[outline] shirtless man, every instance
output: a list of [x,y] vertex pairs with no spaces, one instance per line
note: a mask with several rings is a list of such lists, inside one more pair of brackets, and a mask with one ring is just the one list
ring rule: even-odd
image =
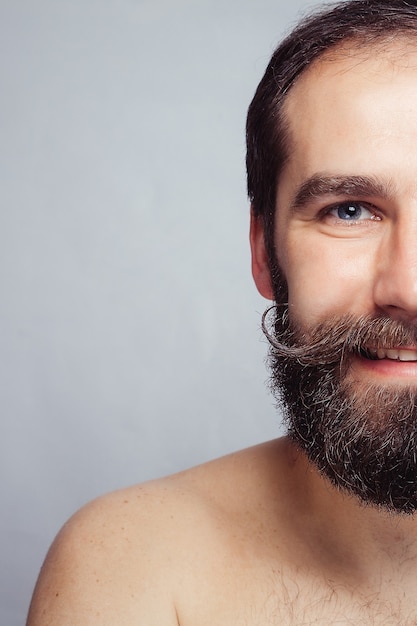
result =
[[301,24],[275,52],[248,112],[248,182],[252,205],[251,236],[254,278],[260,293],[278,304],[266,315],[264,328],[271,342],[272,385],[286,414],[288,437],[228,456],[166,479],[120,491],[98,499],[77,513],[63,528],[48,554],[37,585],[28,620],[28,626],[250,626],[318,624],[417,625],[417,242],[417,0],[360,0],[342,4]]

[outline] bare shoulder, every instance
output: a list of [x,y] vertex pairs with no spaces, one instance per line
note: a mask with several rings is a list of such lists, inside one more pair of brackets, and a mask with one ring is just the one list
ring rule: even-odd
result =
[[[231,455],[164,479],[136,486],[109,494],[92,502],[75,514],[60,531],[47,556],[38,581],[27,626],[42,626],[58,623],[62,626],[79,623],[89,626],[145,623],[150,625],[167,626],[179,624],[178,612],[183,605],[196,577],[205,569],[206,580],[214,576],[217,565],[231,548],[231,538],[239,534],[239,526],[252,515],[253,499],[269,501],[272,490],[268,488],[269,474],[273,475],[278,443],[272,442]],[[215,553],[220,561],[212,560]]]
[[[64,626],[80,623],[86,626],[132,624],[146,618],[146,623],[166,625],[177,624],[172,587],[169,583],[170,571],[168,564],[173,555],[167,535],[174,526],[168,522],[170,513],[167,494],[170,487],[162,482],[134,487],[106,495],[90,503],[75,514],[64,526],[58,534],[49,551],[41,570],[29,611],[28,626],[42,626],[57,624]],[[157,574],[164,570],[164,580]]]

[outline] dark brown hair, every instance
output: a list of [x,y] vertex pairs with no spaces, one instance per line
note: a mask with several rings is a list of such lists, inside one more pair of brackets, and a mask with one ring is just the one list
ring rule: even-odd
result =
[[352,39],[363,46],[369,46],[379,41],[392,38],[397,35],[417,36],[417,0],[352,0],[326,7],[303,20],[283,41],[275,51],[260,83],[248,111],[247,124],[247,175],[248,193],[255,216],[263,218],[267,248],[271,261],[273,252],[273,231],[276,190],[280,173],[288,156],[289,140],[283,108],[286,96],[297,79],[311,63],[330,49]]

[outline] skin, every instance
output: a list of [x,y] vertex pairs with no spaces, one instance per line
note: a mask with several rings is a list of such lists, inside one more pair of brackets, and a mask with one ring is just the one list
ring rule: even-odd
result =
[[[27,626],[113,625],[173,626],[343,624],[417,624],[417,517],[399,517],[361,504],[353,497],[335,490],[285,438],[243,451],[168,478],[108,495],[83,508],[63,527],[48,555],[37,584]],[[400,40],[386,49],[356,51],[354,55],[345,50],[312,64],[292,89],[285,104],[291,131],[292,154],[280,178],[277,195],[276,246],[279,260],[288,282],[290,314],[307,329],[328,316],[346,312],[380,314],[414,323],[417,310],[417,47]],[[417,385],[417,362],[369,361],[358,357],[350,373],[357,385],[370,382],[386,385]],[[352,194],[331,191],[305,199],[294,209],[294,201],[307,181],[316,175],[342,178],[364,176],[380,180],[379,188]],[[254,279],[260,292],[269,299],[272,295],[261,222],[252,217],[251,234]],[[346,215],[346,201],[361,204],[362,215],[349,223],[339,215]],[[411,357],[417,346],[407,346]]]

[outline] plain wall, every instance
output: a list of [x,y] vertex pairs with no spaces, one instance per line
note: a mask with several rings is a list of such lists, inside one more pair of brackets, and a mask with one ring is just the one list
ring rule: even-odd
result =
[[0,318],[1,488],[1,540],[0,623],[9,626],[23,624],[36,577],[50,542],[67,517],[88,500],[107,491],[170,473],[280,434],[280,420],[265,384],[267,347],[260,330],[260,316],[267,304],[257,293],[251,280],[244,161],[244,127],[247,107],[277,41],[309,2],[278,0],[0,0],[0,138],[1,209],[0,213],[1,297]]

